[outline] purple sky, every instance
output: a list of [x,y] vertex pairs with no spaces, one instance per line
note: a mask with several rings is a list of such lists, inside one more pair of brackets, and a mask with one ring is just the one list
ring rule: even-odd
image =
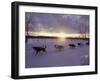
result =
[[80,26],[83,30],[85,29],[88,34],[89,30],[89,15],[81,15],[67,14],[59,14],[45,13],[40,13],[26,12],[25,15],[25,22],[29,21],[29,30],[31,31],[40,32],[38,31],[53,32],[58,32],[73,33],[77,33],[79,32]]

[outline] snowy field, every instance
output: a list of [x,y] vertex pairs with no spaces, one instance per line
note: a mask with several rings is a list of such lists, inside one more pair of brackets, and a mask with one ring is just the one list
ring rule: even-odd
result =
[[[39,38],[40,39],[36,38],[31,38],[27,40],[29,41],[24,45],[26,45],[25,48],[25,67],[27,68],[31,68],[46,67],[51,67],[66,66],[76,66],[85,65],[89,65],[89,47],[90,46],[86,45],[87,40],[71,39],[46,39],[48,38],[43,39]],[[36,51],[31,47],[40,47],[44,45],[46,45],[46,52],[40,52],[40,53],[36,55]],[[54,45],[61,45],[65,47],[61,50],[58,50]],[[69,44],[73,44],[76,46],[74,47],[70,47]],[[77,43],[81,43],[83,45],[77,45]]]

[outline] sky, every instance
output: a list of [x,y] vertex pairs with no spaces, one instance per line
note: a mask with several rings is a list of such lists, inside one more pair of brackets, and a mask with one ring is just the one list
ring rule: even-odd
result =
[[25,25],[28,21],[29,31],[34,32],[44,32],[55,33],[53,32],[57,33],[62,32],[70,34],[79,33],[81,29],[84,33],[84,31],[87,33],[89,33],[89,15],[82,15],[78,14],[80,15],[70,14],[62,14],[46,13],[38,13],[30,12],[26,12],[25,15]]

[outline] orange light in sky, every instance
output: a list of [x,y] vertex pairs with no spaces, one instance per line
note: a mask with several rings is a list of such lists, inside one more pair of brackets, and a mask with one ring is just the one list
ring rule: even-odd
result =
[[68,34],[64,33],[60,32],[62,33],[56,33],[56,37],[65,38],[68,36],[66,35]]
[[[70,38],[80,37],[82,35],[77,33],[75,34],[70,34],[62,32],[56,33],[43,32],[29,32],[27,33],[31,36],[43,36],[54,37],[65,38],[72,37]],[[87,35],[88,38],[89,36],[89,34],[85,34]],[[27,35],[27,34],[26,33],[26,35]]]

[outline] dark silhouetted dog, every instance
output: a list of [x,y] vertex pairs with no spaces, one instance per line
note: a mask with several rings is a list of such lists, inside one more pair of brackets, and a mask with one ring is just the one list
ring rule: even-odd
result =
[[64,49],[64,46],[62,45],[54,45],[55,48],[60,51]]
[[83,44],[81,43],[77,43],[78,46],[83,46]]
[[89,41],[85,43],[87,44],[85,45],[89,45]]
[[77,46],[74,44],[69,44],[70,49],[71,48],[75,48]]
[[39,47],[35,47],[37,46],[33,47],[32,47],[36,53],[35,56],[43,53],[44,52],[46,52],[46,46],[42,47],[43,46]]

